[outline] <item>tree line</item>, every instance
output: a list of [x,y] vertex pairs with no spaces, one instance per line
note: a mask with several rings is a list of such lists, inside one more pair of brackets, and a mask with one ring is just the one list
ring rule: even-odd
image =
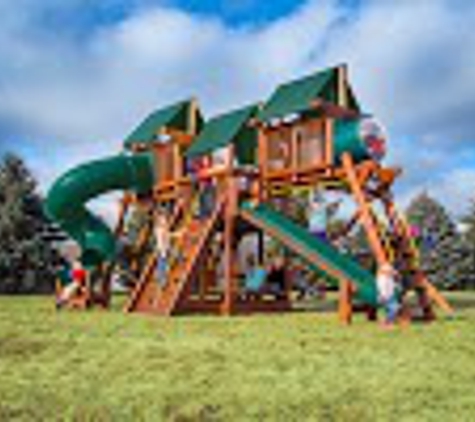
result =
[[[38,192],[37,182],[31,172],[20,157],[12,154],[5,154],[0,160],[0,293],[8,294],[47,293],[53,290],[56,272],[60,259],[57,245],[64,239],[64,235],[46,216],[43,207],[43,199]],[[475,195],[466,214],[461,220],[454,220],[442,204],[433,198],[428,193],[424,192],[413,198],[405,213],[408,220],[417,232],[415,238],[421,254],[421,265],[432,281],[441,288],[461,289],[475,288]],[[350,251],[361,246],[362,232],[355,234],[350,244]]]
[[48,220],[43,210],[43,200],[38,193],[36,180],[21,158],[11,154],[5,154],[0,161],[0,293],[10,294],[27,293],[47,293],[52,291],[54,285],[55,273],[59,257],[50,234],[55,228]]

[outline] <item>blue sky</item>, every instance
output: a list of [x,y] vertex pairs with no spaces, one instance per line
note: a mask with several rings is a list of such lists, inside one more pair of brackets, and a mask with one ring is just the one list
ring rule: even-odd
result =
[[475,7],[462,0],[342,0],[279,1],[237,0],[224,1],[194,0],[18,0],[14,1],[0,0],[0,152],[10,150],[22,154],[40,179],[42,190],[46,190],[54,178],[70,167],[88,160],[116,153],[122,140],[143,117],[155,108],[180,99],[197,96],[206,115],[267,97],[278,83],[339,63],[348,63],[351,81],[365,110],[375,114],[388,128],[390,138],[388,163],[403,165],[405,172],[397,187],[398,196],[403,205],[414,193],[427,189],[457,215],[462,213],[475,190],[475,87]]

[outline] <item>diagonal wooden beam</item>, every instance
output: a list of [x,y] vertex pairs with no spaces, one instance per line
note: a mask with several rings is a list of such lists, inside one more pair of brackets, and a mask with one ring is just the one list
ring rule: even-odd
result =
[[425,274],[420,271],[417,275],[417,280],[418,284],[424,288],[427,294],[432,301],[436,304],[445,312],[450,315],[454,314],[454,310],[453,308],[446,299],[440,292],[428,279]]
[[388,256],[381,239],[376,224],[372,215],[372,210],[364,194],[363,188],[359,181],[353,160],[349,153],[344,153],[341,158],[342,162],[351,191],[356,202],[357,203],[360,215],[360,220],[366,232],[370,246],[379,266],[389,262]]

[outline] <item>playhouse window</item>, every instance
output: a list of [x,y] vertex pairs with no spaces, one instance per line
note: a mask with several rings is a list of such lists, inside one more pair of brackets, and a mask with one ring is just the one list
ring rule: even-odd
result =
[[290,161],[290,133],[288,129],[284,129],[280,128],[280,129],[273,130],[268,133],[268,168],[271,170],[279,170],[284,168],[288,166]]
[[297,163],[299,167],[307,167],[313,165],[317,165],[323,162],[324,158],[324,142],[322,125],[318,122],[310,122],[306,124],[298,126],[294,129],[294,133],[297,149]]

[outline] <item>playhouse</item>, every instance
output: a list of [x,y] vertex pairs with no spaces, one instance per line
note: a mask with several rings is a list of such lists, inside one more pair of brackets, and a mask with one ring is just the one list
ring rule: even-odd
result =
[[[129,268],[132,280],[124,311],[167,315],[210,313],[228,315],[256,312],[279,312],[292,309],[294,282],[291,271],[285,271],[279,289],[264,287],[250,290],[243,281],[242,248],[245,239],[252,239],[254,265],[260,265],[269,258],[269,238],[284,248],[281,265],[286,268],[295,256],[312,270],[334,281],[339,287],[339,314],[342,321],[349,322],[354,311],[362,310],[373,316],[378,304],[374,271],[340,248],[337,241],[359,227],[365,235],[373,259],[378,266],[389,262],[403,273],[405,292],[416,291],[421,314],[427,319],[434,318],[433,303],[450,312],[450,306],[419,268],[417,250],[412,241],[409,227],[393,201],[392,186],[402,170],[385,166],[383,162],[387,145],[384,133],[376,122],[363,113],[348,80],[346,65],[342,65],[278,86],[268,99],[205,120],[195,98],[154,111],[126,138],[118,155],[84,164],[67,172],[57,180],[49,192],[46,205],[48,213],[81,247],[83,264],[95,274],[95,286],[90,286],[75,299],[74,306],[87,307],[98,301],[108,303],[111,278],[120,260]],[[353,210],[336,237],[320,238],[312,235],[306,226],[291,214],[296,195],[315,193],[337,192],[353,203]],[[85,207],[88,200],[113,190],[125,191],[119,205],[118,224],[114,231]],[[133,245],[128,245],[126,252],[120,247],[130,214],[139,212],[146,216]],[[157,234],[164,223],[167,231],[167,266],[158,272],[160,256],[155,245]]]

